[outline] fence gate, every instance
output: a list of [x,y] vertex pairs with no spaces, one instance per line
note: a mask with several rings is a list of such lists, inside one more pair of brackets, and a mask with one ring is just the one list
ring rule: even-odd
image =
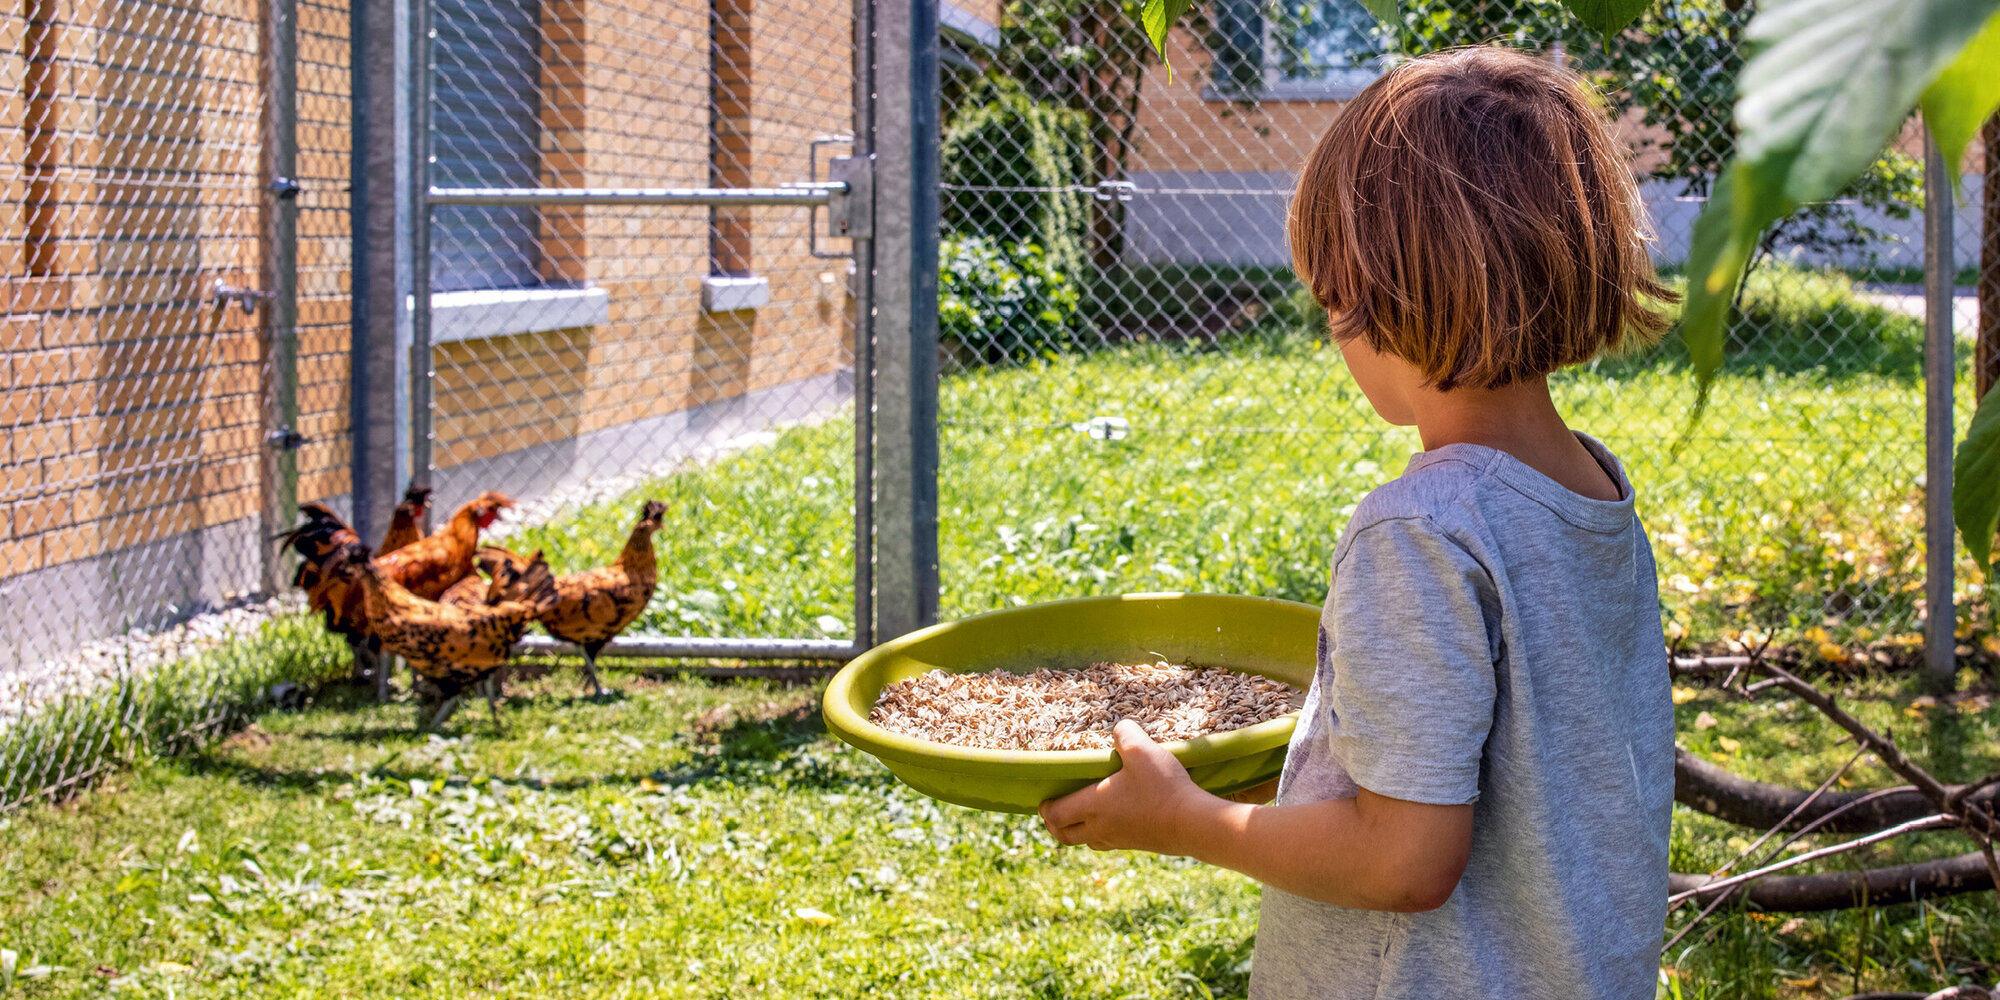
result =
[[561,573],[615,562],[645,499],[665,501],[671,527],[655,540],[662,578],[653,603],[612,654],[837,659],[865,646],[872,628],[871,548],[873,372],[870,331],[875,213],[870,74],[869,8],[717,1],[428,0],[415,5],[410,101],[414,154],[408,170],[416,216],[408,372],[409,469],[434,488],[434,519],[487,490],[507,493],[521,504],[493,535],[520,552],[540,548]]

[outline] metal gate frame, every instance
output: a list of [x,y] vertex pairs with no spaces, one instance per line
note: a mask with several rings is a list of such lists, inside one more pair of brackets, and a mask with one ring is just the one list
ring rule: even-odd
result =
[[[386,19],[403,26],[408,54],[358,44],[355,50],[354,523],[364,537],[382,530],[398,479],[429,486],[433,462],[430,244],[435,209],[444,206],[827,206],[833,227],[851,239],[856,267],[853,639],[620,637],[601,653],[607,657],[845,660],[872,646],[875,636],[897,636],[934,622],[937,605],[937,296],[939,89],[937,9],[934,0],[854,0],[853,150],[843,179],[766,188],[444,188],[432,186],[430,105],[434,63],[430,0],[356,0],[356,39]],[[384,462],[381,375],[395,364],[383,344],[394,327],[399,286],[413,303],[408,334],[406,404],[394,408],[398,457]],[[408,242],[397,247],[372,213],[366,191],[399,186],[409,207]],[[574,650],[550,637],[525,638],[518,650],[545,654]]]

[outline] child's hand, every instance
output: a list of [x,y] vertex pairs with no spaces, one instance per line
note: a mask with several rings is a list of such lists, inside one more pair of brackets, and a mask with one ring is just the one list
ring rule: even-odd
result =
[[1186,854],[1185,825],[1205,800],[1222,804],[1195,785],[1180,762],[1168,751],[1152,740],[1136,722],[1124,719],[1114,726],[1113,737],[1122,765],[1118,772],[1088,787],[1061,798],[1043,802],[1039,811],[1049,832],[1063,845],[1087,845],[1094,850],[1136,849],[1165,854]]

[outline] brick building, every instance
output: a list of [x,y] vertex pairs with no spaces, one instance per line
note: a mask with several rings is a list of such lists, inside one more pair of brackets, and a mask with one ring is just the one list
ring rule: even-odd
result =
[[[28,0],[0,15],[0,372],[0,635],[0,673],[108,633],[160,624],[257,589],[262,557],[259,516],[265,485],[267,310],[257,298],[267,264],[269,79],[263,4],[245,0]],[[840,408],[852,392],[846,260],[817,257],[804,208],[654,209],[439,209],[432,235],[435,455],[442,504],[485,487],[531,495],[576,479],[654,465],[722,431]],[[435,0],[434,183],[443,186],[653,187],[772,186],[805,179],[850,129],[852,49],[848,7],[783,0]],[[350,13],[343,0],[298,0],[297,17],[298,330],[299,498],[343,502],[349,486],[352,95]],[[997,0],[943,0],[939,22],[963,46],[997,41]]]

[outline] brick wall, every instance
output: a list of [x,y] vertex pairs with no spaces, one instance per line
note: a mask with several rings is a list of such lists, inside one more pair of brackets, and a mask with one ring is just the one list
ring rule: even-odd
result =
[[[806,209],[795,207],[716,209],[595,207],[542,212],[543,274],[556,281],[585,281],[608,294],[608,321],[591,327],[489,337],[438,346],[436,465],[464,471],[446,495],[491,488],[524,492],[543,483],[650,462],[652,441],[630,434],[607,456],[582,461],[568,441],[606,433],[825,376],[848,364],[845,261],[819,260],[807,253]],[[851,101],[847,11],[788,0],[725,0],[714,12],[706,5],[547,0],[544,10],[543,162],[545,183],[557,186],[623,187],[770,186],[807,179],[809,145],[816,136],[848,131]],[[712,270],[766,279],[770,301],[760,308],[717,313],[702,311],[702,281]]]
[[[168,577],[183,569],[141,555],[192,531],[242,520],[256,512],[260,344],[256,319],[205,301],[214,280],[255,288],[259,266],[258,7],[252,0],[194,0],[185,3],[81,0],[32,0],[0,23],[8,54],[0,72],[0,170],[8,220],[0,267],[0,356],[9,386],[0,415],[0,579],[128,551],[135,557],[78,579],[97,590],[187,592]],[[82,595],[14,588],[15,616],[62,616]],[[255,575],[256,550],[218,556],[215,590],[241,588]]]

